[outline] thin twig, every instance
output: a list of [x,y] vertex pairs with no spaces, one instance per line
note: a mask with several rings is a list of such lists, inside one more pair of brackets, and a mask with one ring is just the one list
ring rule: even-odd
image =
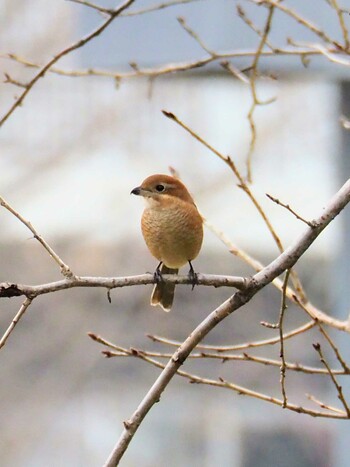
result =
[[79,49],[94,38],[101,34],[114,20],[118,16],[136,0],[126,0],[117,8],[111,13],[109,13],[109,17],[99,26],[85,37],[80,39],[70,46],[61,51],[46,63],[38,72],[26,86],[24,90],[1,119],[0,120],[0,128],[17,108],[22,105],[25,98],[38,81],[42,78],[51,67],[63,57],[75,50]]
[[201,48],[211,56],[214,57],[216,56],[216,53],[209,49],[204,43],[195,31],[186,24],[185,18],[181,17],[178,17],[177,19],[182,28],[198,43]]
[[7,340],[17,324],[25,312],[32,302],[32,299],[28,298],[26,298],[22,304],[18,312],[17,312],[10,325],[3,335],[0,341],[0,349],[6,344]]
[[[240,395],[245,395],[277,405],[282,407],[283,401],[274,397],[248,389],[244,387],[222,379],[216,380],[206,378],[177,369],[176,374],[189,380],[193,384],[203,384],[232,390],[236,392]],[[286,408],[287,409],[298,413],[305,414],[315,417],[342,419],[348,419],[347,415],[344,411],[330,409],[331,413],[316,411],[300,406],[295,405],[288,402]],[[127,353],[128,356],[137,358],[141,360],[165,371],[168,365],[160,362],[153,358],[148,357],[142,352],[140,352],[136,349],[123,349],[123,352]],[[122,452],[120,457],[112,457],[112,454],[104,465],[104,467],[115,467],[122,456]],[[125,429],[130,429],[131,427],[132,420],[126,420],[124,424]],[[109,358],[111,353],[108,351],[102,351],[102,354]],[[97,341],[103,339],[98,336],[94,336],[93,339]]]
[[227,61],[221,61],[220,64],[223,68],[230,72],[233,76],[241,81],[245,84],[249,84],[249,79],[243,72],[232,65],[233,64]]
[[[262,357],[254,356],[246,353],[240,354],[228,354],[199,352],[200,353],[191,353],[188,357],[189,360],[197,360],[201,359],[218,360],[224,363],[233,361],[257,363],[266,366],[281,367],[281,361]],[[104,351],[104,355],[111,357],[131,357],[130,352],[134,352],[149,357],[163,358],[168,359],[172,357],[172,353],[150,351],[143,349],[137,349],[133,347],[129,349],[124,348],[113,343],[93,333],[87,333],[94,340],[114,350],[112,351]],[[329,376],[327,369],[307,366],[299,363],[285,362],[285,368],[288,370],[308,374],[324,375]],[[348,374],[342,369],[332,369],[333,374],[338,375],[343,375]]]
[[[350,324],[348,320],[341,321],[342,322],[334,318],[323,312],[310,303],[311,302],[304,303],[297,297],[299,296],[294,295],[293,300],[296,303],[312,318],[329,326],[333,327],[336,322],[335,328],[346,331],[346,332],[350,332]],[[340,325],[340,327],[337,326]]]
[[45,249],[53,259],[59,266],[62,274],[67,278],[70,279],[74,277],[74,275],[69,266],[63,262],[61,258],[58,255],[52,248],[36,230],[29,221],[28,221],[11,206],[0,196],[0,206],[4,207],[7,210],[12,214],[29,229],[32,233],[34,237]]
[[[257,28],[257,27],[253,22],[247,15],[245,11],[241,5],[237,5],[236,9],[238,15],[247,26],[255,32],[258,36],[262,38],[264,34],[264,32]],[[274,47],[270,44],[267,37],[265,39],[265,43],[272,51],[276,51]]]
[[285,276],[283,284],[282,293],[280,313],[279,317],[278,326],[280,341],[280,356],[281,360],[280,373],[280,378],[281,390],[283,399],[283,403],[282,407],[285,408],[287,405],[287,398],[285,386],[286,368],[285,354],[284,347],[283,328],[283,324],[285,312],[287,308],[286,301],[286,293],[290,271],[291,270],[287,270]]
[[197,2],[200,1],[204,1],[202,0],[173,0],[171,1],[165,2],[152,5],[152,6],[137,10],[133,10],[127,11],[122,13],[121,16],[134,16],[157,11],[162,10],[169,7]]
[[[225,52],[216,52],[214,56],[207,56],[186,62],[171,63],[155,67],[140,67],[136,70],[122,72],[107,70],[90,68],[85,70],[68,70],[62,69],[52,66],[47,71],[56,74],[69,77],[85,77],[96,76],[110,78],[117,80],[128,79],[142,77],[156,77],[173,74],[172,73],[189,71],[204,67],[219,60],[226,60],[234,58],[251,57],[255,56],[256,50],[249,49],[245,50],[236,50]],[[320,50],[307,48],[297,50],[294,47],[290,48],[278,49],[278,54],[270,50],[262,50],[261,56],[274,58],[281,56],[304,57],[324,55],[324,49]],[[0,55],[0,58],[7,58],[25,66],[37,69],[41,69],[41,65],[15,54],[9,53],[10,54]],[[329,47],[327,50],[331,57],[343,54],[342,49]]]
[[[267,346],[276,344],[280,342],[280,336],[275,336],[277,337],[267,339],[244,343],[240,344],[223,346],[213,345],[198,344],[196,348],[199,349],[216,351],[221,353],[226,352]],[[284,334],[282,339],[286,340],[303,333],[309,330],[315,326],[316,322],[313,320],[291,331]],[[170,339],[159,336],[147,334],[147,337],[153,341],[174,347],[179,347],[182,342]]]
[[303,222],[308,225],[308,226],[313,227],[313,223],[303,218],[292,209],[289,204],[285,204],[278,199],[267,193],[266,192],[266,196],[272,201],[280,206],[284,207],[286,209],[290,212],[299,220]]
[[27,88],[28,84],[26,83],[21,82],[12,78],[8,73],[4,73],[5,78],[4,83],[7,83],[12,84],[18,87],[23,88]]
[[343,405],[347,415],[349,419],[350,417],[350,409],[345,398],[343,394],[342,388],[338,383],[333,373],[324,356],[321,347],[322,346],[318,343],[314,344],[313,345],[314,349],[317,351],[320,357],[320,360],[324,365],[327,370],[332,381],[338,393],[338,397],[341,402]]
[[349,51],[350,48],[349,33],[344,20],[344,11],[339,7],[338,2],[337,0],[330,0],[330,4],[335,10],[337,14],[339,22],[340,27],[342,32],[344,43],[344,48]]
[[335,354],[337,359],[344,370],[345,374],[350,374],[350,369],[342,357],[338,349],[329,335],[325,330],[321,324],[317,320],[318,327],[320,331],[328,342]]
[[287,6],[285,4],[275,0],[249,0],[258,5],[264,5],[267,7],[273,6],[292,18],[300,24],[310,30],[324,41],[329,44],[334,45],[338,48],[342,48],[341,44],[330,37],[320,28],[311,22],[300,15],[299,13]]
[[344,414],[344,411],[329,405],[319,400],[314,396],[309,394],[306,394],[307,398],[311,401],[315,403],[320,407],[327,410],[332,411],[339,414]]
[[311,50],[317,51],[331,62],[336,63],[336,64],[349,67],[350,65],[350,61],[337,56],[334,52],[332,52],[329,50],[324,46],[318,43],[298,42],[293,40],[289,38],[288,41],[289,44],[298,47],[308,48]]
[[[172,0],[172,1],[156,4],[149,7],[137,10],[126,11],[120,14],[121,17],[135,16],[162,10],[166,8],[182,4],[187,4],[192,3],[203,0]],[[86,0],[70,0],[71,2],[81,4],[96,10],[102,13],[110,14],[114,11],[113,9],[105,8],[93,3]]]
[[263,103],[260,100],[257,95],[256,83],[258,76],[258,65],[263,49],[265,45],[271,28],[272,20],[274,13],[274,6],[270,6],[264,29],[255,55],[251,67],[250,87],[252,98],[252,103],[247,116],[249,122],[251,133],[251,137],[246,165],[247,167],[247,179],[249,183],[252,183],[252,166],[251,168],[252,158],[256,144],[257,133],[254,118],[254,114],[257,106],[270,103],[274,101],[273,99]]
[[111,14],[113,11],[113,9],[106,8],[90,2],[86,0],[69,0],[70,2],[80,4],[82,5],[98,11],[101,13],[111,15]]

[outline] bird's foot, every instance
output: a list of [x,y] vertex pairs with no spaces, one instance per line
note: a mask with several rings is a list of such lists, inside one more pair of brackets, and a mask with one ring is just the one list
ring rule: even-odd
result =
[[191,263],[191,261],[189,261],[190,269],[188,274],[190,281],[191,279],[192,289],[193,292],[194,286],[199,284],[198,277],[197,273],[195,272],[193,267]]
[[157,267],[154,273],[154,279],[156,283],[159,283],[163,281],[162,273],[160,267],[161,269],[162,262],[160,262]]

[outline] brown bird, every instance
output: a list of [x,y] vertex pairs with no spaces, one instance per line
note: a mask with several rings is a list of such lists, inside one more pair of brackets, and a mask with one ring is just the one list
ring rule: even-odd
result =
[[191,263],[197,256],[201,248],[203,237],[203,221],[192,198],[184,184],[176,178],[161,174],[155,174],[145,179],[140,186],[133,189],[130,194],[143,196],[146,202],[146,206],[142,216],[141,226],[144,239],[151,254],[160,262],[156,268],[155,275],[157,282],[153,290],[151,301],[152,306],[160,305],[166,311],[170,311],[173,301],[175,284],[162,282],[162,274],[177,274],[179,269],[188,262],[190,266],[189,276],[193,279],[193,286],[196,280],[196,275]]

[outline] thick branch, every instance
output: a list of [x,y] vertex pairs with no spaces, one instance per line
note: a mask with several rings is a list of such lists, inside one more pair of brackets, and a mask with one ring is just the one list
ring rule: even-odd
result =
[[173,377],[195,347],[213,328],[230,314],[244,305],[259,291],[284,271],[291,268],[332,220],[337,216],[350,200],[350,178],[346,183],[332,199],[319,218],[315,219],[313,228],[308,227],[299,239],[272,262],[261,271],[254,275],[249,281],[245,289],[236,293],[224,302],[203,321],[196,328],[175,352],[130,419],[124,422],[124,429],[117,443],[104,466],[113,467],[119,463],[138,428],[154,404],[160,399],[161,395]]

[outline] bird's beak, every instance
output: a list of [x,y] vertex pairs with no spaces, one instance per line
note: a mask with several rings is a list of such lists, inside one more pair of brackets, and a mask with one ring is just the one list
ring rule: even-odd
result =
[[141,188],[139,187],[137,187],[133,189],[130,194],[139,195],[141,194]]

